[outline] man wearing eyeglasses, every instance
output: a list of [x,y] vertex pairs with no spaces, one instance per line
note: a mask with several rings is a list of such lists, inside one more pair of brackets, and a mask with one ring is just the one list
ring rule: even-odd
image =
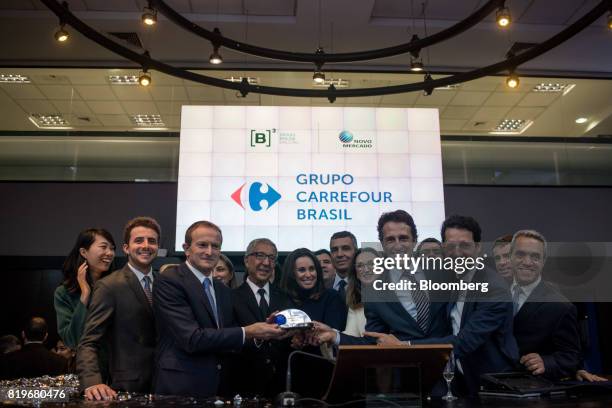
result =
[[[291,303],[288,297],[275,286],[270,284],[270,279],[274,270],[277,254],[276,244],[267,238],[259,238],[250,242],[246,250],[244,260],[247,276],[243,284],[234,290],[234,312],[238,325],[247,326],[257,322],[263,322],[272,312],[286,309],[291,307]],[[288,341],[280,340],[274,340],[264,341],[255,339],[247,342],[241,354],[240,365],[235,371],[236,375],[233,384],[240,384],[239,392],[253,395],[258,394],[271,397],[283,390],[283,380],[286,369],[286,362],[290,347]]]

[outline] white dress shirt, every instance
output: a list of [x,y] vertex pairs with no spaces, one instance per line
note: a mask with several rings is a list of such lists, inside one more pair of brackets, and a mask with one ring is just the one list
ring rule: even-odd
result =
[[[460,330],[461,326],[462,313],[464,306],[467,293],[466,291],[461,291],[458,296],[457,300],[453,306],[450,313],[453,335],[457,336]],[[471,282],[475,273],[476,269],[472,269],[468,271],[461,275],[460,279],[467,283]],[[456,366],[459,371],[463,374],[463,370],[461,365],[460,360],[456,360]]]
[[340,288],[339,283],[340,285],[340,281],[344,281],[346,283],[345,287],[345,291],[347,290],[348,286],[348,277],[343,278],[341,277],[336,273],[334,281],[332,287],[334,290],[339,291]]
[[265,291],[264,297],[269,307],[270,303],[270,286],[268,282],[262,287],[260,287],[251,281],[250,277],[247,277],[246,280],[247,283],[250,288],[255,296],[256,302],[259,306],[259,304],[261,300],[261,295],[257,292],[261,289],[264,289]]
[[152,271],[152,266],[147,273],[147,274],[142,273],[142,272],[134,267],[128,262],[127,264],[130,269],[136,276],[140,284],[144,291],[145,286],[144,279],[145,276],[149,276],[150,280],[150,289],[152,292],[153,288],[153,283],[154,279]]

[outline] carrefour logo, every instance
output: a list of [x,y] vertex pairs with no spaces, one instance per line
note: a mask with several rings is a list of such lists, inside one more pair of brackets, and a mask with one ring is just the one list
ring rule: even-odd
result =
[[351,132],[344,130],[339,134],[339,140],[343,143],[350,143],[352,140],[353,142],[353,135]]
[[247,202],[251,210],[255,211],[259,211],[263,210],[262,203],[264,200],[267,204],[266,209],[268,209],[274,205],[281,197],[280,193],[266,183],[265,185],[267,188],[263,191],[264,184],[257,182],[252,182],[248,189],[245,190],[246,182],[231,194],[231,198],[244,209],[245,209],[244,203]]

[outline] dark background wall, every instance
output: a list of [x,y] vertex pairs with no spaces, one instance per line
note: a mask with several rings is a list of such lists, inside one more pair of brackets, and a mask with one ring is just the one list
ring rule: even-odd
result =
[[[50,340],[54,343],[56,339],[53,303],[53,292],[61,281],[61,263],[81,229],[92,226],[100,226],[109,229],[120,246],[123,225],[128,219],[140,215],[147,215],[156,218],[162,226],[162,247],[172,249],[174,241],[177,183],[75,183],[5,182],[0,184],[0,268],[3,278],[0,288],[0,334],[18,333],[28,317],[40,315],[46,318],[51,329]],[[444,187],[447,215],[456,213],[475,216],[481,224],[483,231],[483,241],[490,241],[503,234],[526,228],[538,229],[551,241],[609,241],[612,228],[610,209],[612,202],[612,187],[529,187],[448,185]],[[602,344],[612,344],[612,326],[607,319],[596,319],[599,324],[599,338]],[[602,349],[605,370],[612,372],[612,352]],[[597,304],[597,315],[609,316],[612,311],[609,304]]]

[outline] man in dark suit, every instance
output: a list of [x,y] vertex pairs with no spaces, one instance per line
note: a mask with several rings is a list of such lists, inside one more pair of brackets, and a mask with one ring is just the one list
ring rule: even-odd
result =
[[551,379],[556,380],[566,377],[574,377],[580,363],[580,344],[576,308],[551,284],[542,280],[541,274],[546,261],[546,242],[542,234],[532,230],[521,230],[514,234],[511,245],[511,262],[514,273],[514,282],[511,288],[515,314],[514,321],[514,332],[521,356],[520,363],[534,375],[543,375]]
[[[397,293],[393,291],[379,291],[362,287],[362,296],[364,300],[364,311],[366,319],[366,331],[393,335],[402,340],[408,340],[442,336],[446,335],[449,329],[448,322],[445,316],[446,312],[446,302],[437,300],[426,291],[402,291]],[[382,214],[378,221],[378,234],[385,256],[393,258],[397,255],[405,255],[412,256],[417,237],[417,228],[411,215],[402,210]],[[317,328],[314,341],[319,342],[333,342],[344,345],[353,344],[372,344],[376,343],[376,338],[370,337],[359,338],[340,333],[336,334],[317,322]],[[440,271],[419,269],[415,271],[405,270],[393,270],[385,271],[380,280],[396,282],[402,279],[408,279],[416,281],[423,279],[442,280],[442,275]]]
[[[496,272],[484,267],[479,269],[476,266],[468,271],[455,268],[457,281],[487,284],[487,291],[479,290],[465,291],[455,294],[456,300],[448,304],[447,317],[451,326],[452,334],[442,337],[410,340],[409,344],[451,343],[454,348],[453,352],[456,366],[453,384],[456,393],[462,395],[476,395],[479,390],[480,375],[485,373],[504,372],[513,370],[518,359],[518,349],[512,333],[512,304],[507,285]],[[473,217],[453,215],[444,221],[441,232],[445,257],[454,259],[456,263],[461,258],[464,265],[466,259],[474,259],[474,263],[481,249],[481,228]],[[400,341],[390,335],[377,335],[379,344],[396,344]]]
[[[151,392],[156,333],[152,307],[152,287],[158,282],[151,266],[157,254],[161,232],[160,226],[154,219],[147,217],[138,217],[128,222],[124,230],[124,240],[123,249],[129,260],[125,266],[97,282],[94,288],[83,335],[77,350],[77,370],[81,386],[84,390],[86,398],[97,400],[115,398],[117,389],[133,392]],[[104,384],[99,365],[104,362],[99,353],[105,343],[109,352],[110,385]]]
[[[269,283],[277,256],[277,249],[275,244],[267,238],[259,238],[250,242],[246,250],[244,260],[247,276],[242,285],[233,291],[235,317],[238,325],[245,326],[258,322],[265,322],[267,317],[273,312],[291,308],[292,304],[288,297],[275,286]],[[274,396],[283,390],[288,356],[290,349],[289,340],[272,340],[268,341],[250,340],[245,345],[241,354],[234,385],[239,385],[237,391],[251,395],[259,394],[268,397]]]
[[330,287],[334,290],[338,291],[343,301],[346,301],[346,291],[348,284],[348,276],[349,272],[353,266],[355,254],[358,247],[356,236],[348,231],[340,231],[333,234],[330,239],[330,249],[333,265],[336,272]]
[[285,332],[276,325],[260,322],[241,327],[236,324],[233,314],[232,291],[222,283],[212,278],[212,271],[219,259],[222,240],[222,233],[218,226],[208,221],[197,221],[187,229],[183,246],[188,261],[180,265],[168,268],[158,277],[153,295],[155,314],[159,335],[156,358],[155,392],[161,394],[186,395],[196,397],[208,397],[227,393],[229,375],[227,353],[240,351],[245,343],[253,339],[266,340],[280,336]]
[[31,378],[46,375],[54,376],[67,373],[69,371],[68,360],[52,352],[46,348],[44,344],[48,335],[46,321],[40,317],[33,317],[29,321],[22,333],[24,344],[21,349],[0,356],[0,379]]

